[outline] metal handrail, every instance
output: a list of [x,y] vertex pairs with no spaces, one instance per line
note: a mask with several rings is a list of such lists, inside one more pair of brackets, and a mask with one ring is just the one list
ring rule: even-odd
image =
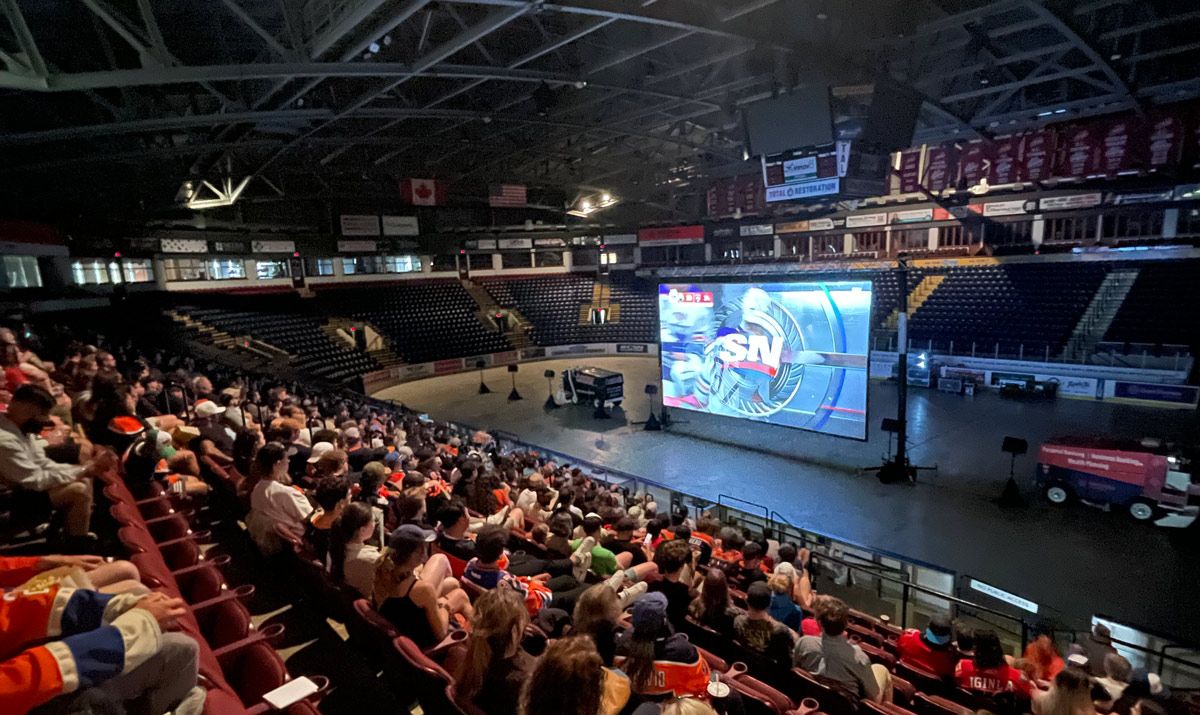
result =
[[769,522],[770,521],[769,510],[766,506],[726,494],[718,494],[717,506],[725,506],[724,500],[729,500],[739,502],[762,510],[764,518]]

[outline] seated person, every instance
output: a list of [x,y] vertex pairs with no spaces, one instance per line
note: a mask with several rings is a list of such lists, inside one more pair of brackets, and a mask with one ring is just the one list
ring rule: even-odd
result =
[[635,520],[626,516],[618,519],[613,526],[613,533],[601,540],[601,545],[615,554],[628,553],[631,559],[631,565],[636,565],[648,562],[647,555],[640,540],[635,542],[634,533],[637,529]]
[[771,589],[764,582],[756,581],[747,591],[747,612],[736,617],[733,626],[735,636],[739,642],[751,650],[766,657],[786,671],[791,668],[791,655],[796,636],[792,630],[772,617],[768,610],[771,604]]
[[521,645],[529,618],[521,593],[507,588],[496,588],[479,597],[476,602],[467,644],[467,652],[454,676],[456,695],[463,700],[470,702],[491,715],[517,715],[521,687],[533,671],[536,660],[522,649]]
[[376,574],[385,573],[384,583],[376,583],[374,590],[380,614],[391,622],[400,633],[409,637],[423,649],[429,649],[448,635],[454,615],[461,614],[469,620],[474,611],[467,595],[449,575],[449,565],[444,555],[429,555],[429,545],[436,537],[434,533],[410,524],[403,524],[390,535],[386,555],[377,566]]
[[371,508],[359,501],[348,505],[334,522],[328,536],[328,554],[326,568],[336,583],[349,585],[362,595],[369,598],[373,592],[375,570],[382,552],[367,542],[375,532],[375,524]]
[[956,665],[955,680],[958,686],[969,691],[992,695],[1003,693],[1014,693],[1022,699],[1027,700],[1031,697],[1032,683],[1018,670],[1007,663],[998,635],[992,630],[979,630],[974,633],[975,653],[973,657],[960,660]]
[[89,533],[93,500],[92,477],[116,467],[116,459],[109,451],[94,456],[90,445],[84,445],[79,460],[87,465],[83,467],[55,462],[46,457],[43,446],[37,435],[50,424],[49,412],[55,405],[55,398],[43,388],[30,384],[23,384],[14,391],[6,413],[0,415],[0,485],[33,493],[44,494],[50,508],[65,515],[64,535],[67,541],[82,546],[95,539]]
[[199,462],[196,453],[190,450],[179,450],[167,460],[167,467],[168,471],[165,478],[167,484],[172,490],[194,496],[207,494],[210,490],[209,485],[201,479]]
[[709,666],[685,635],[674,633],[667,618],[668,601],[661,593],[648,593],[633,603],[632,626],[618,637],[614,665],[630,677],[632,692],[644,700],[663,701],[689,696],[706,697],[710,673]]
[[685,567],[689,565],[693,556],[690,546],[685,540],[663,541],[654,554],[654,563],[661,578],[649,584],[648,590],[652,593],[661,593],[668,599],[668,616],[673,628],[678,631],[683,629],[692,597],[689,584],[680,579]]
[[937,614],[931,618],[927,627],[923,632],[915,629],[908,629],[898,638],[897,647],[901,661],[919,666],[947,680],[954,678],[956,666],[961,656],[952,644],[953,628],[952,620],[945,614]]
[[1114,702],[1119,699],[1129,683],[1132,673],[1132,666],[1129,660],[1116,653],[1109,653],[1104,656],[1104,664],[1105,676],[1097,679],[1097,683],[1105,689],[1109,696],[1109,701]]
[[349,503],[350,495],[349,487],[343,477],[327,477],[317,483],[314,495],[318,508],[306,522],[303,539],[322,563],[327,561],[331,529],[338,518]]
[[[510,533],[506,527],[489,525],[481,529],[476,540],[476,555],[465,567],[463,578],[484,589],[493,589],[502,585],[521,594],[531,617],[553,602],[555,607],[569,612],[573,609],[575,600],[586,588],[574,575],[560,572],[562,564],[534,559],[511,559],[504,549]],[[584,555],[589,553],[595,541],[587,536],[573,556],[583,562]],[[552,577],[550,571],[541,569],[556,566],[559,574]],[[527,575],[517,575],[512,569],[518,568]],[[571,570],[572,561],[563,559],[568,569]]]
[[0,633],[0,682],[0,712],[17,714],[33,711],[59,713],[92,712],[135,712],[198,715],[204,709],[205,691],[197,686],[199,648],[189,636],[167,632],[187,610],[183,600],[160,593],[130,592],[114,595],[53,585],[34,591],[10,592],[0,599],[0,623],[8,624]]
[[55,584],[97,591],[104,594],[115,594],[133,591],[144,593],[148,590],[142,585],[137,567],[133,563],[121,560],[109,562],[97,555],[44,555],[34,556],[0,557],[0,595],[17,591],[33,591],[45,589]]
[[700,593],[691,603],[689,613],[697,622],[727,637],[733,637],[733,626],[735,618],[745,612],[732,604],[729,593],[727,578],[724,572],[718,569],[713,568],[708,571],[703,580]]
[[753,582],[766,581],[770,571],[763,560],[764,552],[762,545],[757,542],[751,541],[744,544],[741,550],[743,555],[742,561],[733,572],[734,581],[743,589],[747,589]]
[[[623,552],[621,560],[610,550],[598,544],[603,537],[602,519],[598,514],[590,513],[585,517],[582,527],[584,537],[592,539],[595,544],[591,550],[591,570],[601,577],[608,577],[620,570],[629,567],[632,561],[631,555]],[[571,540],[572,553],[579,548],[582,539]]]
[[793,599],[793,582],[790,576],[778,572],[771,575],[767,582],[771,595],[771,600],[769,610],[771,617],[794,631],[801,631],[803,619],[803,612]]
[[437,548],[447,556],[456,575],[461,576],[467,562],[475,557],[475,543],[469,536],[470,521],[466,510],[460,501],[454,500],[439,510],[436,516],[438,527],[436,543]]
[[843,684],[859,697],[878,702],[891,702],[891,678],[887,670],[881,665],[871,663],[861,648],[849,641],[845,633],[850,609],[840,600],[826,595],[816,600],[817,619],[822,632],[820,636],[804,636],[799,639],[793,655],[795,666]]
[[270,555],[278,552],[282,546],[274,530],[277,524],[299,537],[303,534],[307,520],[313,509],[303,491],[292,485],[288,473],[289,463],[286,446],[277,442],[269,442],[259,450],[255,458],[251,479],[258,479],[250,493],[250,512],[247,517],[247,526],[255,542],[264,553]]

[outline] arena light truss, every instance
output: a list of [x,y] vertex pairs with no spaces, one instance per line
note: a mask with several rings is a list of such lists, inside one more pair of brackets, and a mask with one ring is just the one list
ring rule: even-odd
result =
[[[203,210],[230,206],[236,203],[251,180],[253,176],[246,176],[235,186],[231,177],[226,177],[220,180],[221,186],[219,187],[204,179],[198,182],[190,180],[184,182],[177,196],[182,197],[184,205],[190,210]],[[206,188],[209,193],[208,197],[203,193]]]
[[610,192],[603,192],[597,195],[585,197],[581,198],[577,203],[575,208],[568,210],[566,214],[581,218],[586,218],[601,210],[609,208],[619,203],[619,199]]

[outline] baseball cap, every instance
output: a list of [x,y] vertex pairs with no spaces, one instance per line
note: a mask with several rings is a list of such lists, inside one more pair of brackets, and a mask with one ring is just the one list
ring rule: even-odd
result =
[[772,573],[783,575],[792,578],[797,578],[797,572],[793,564],[785,562],[777,563]]
[[656,637],[670,631],[667,617],[668,600],[661,592],[647,593],[634,602],[632,613],[632,625],[636,635]]
[[319,442],[312,446],[310,456],[306,461],[310,464],[314,464],[318,462],[322,456],[334,450],[335,446],[331,443],[327,442]]
[[436,537],[435,531],[423,529],[415,524],[407,523],[399,526],[389,535],[388,546],[398,560],[405,559],[423,544],[434,541]]
[[221,406],[209,399],[199,399],[194,406],[195,414],[199,417],[208,417],[218,415],[224,413],[226,408]]
[[953,631],[953,627],[951,619],[947,615],[941,614],[935,614],[930,620],[924,634],[925,640],[936,645],[944,645],[949,643],[951,639]]
[[384,458],[385,465],[393,466],[402,459],[401,455],[396,451],[391,451],[386,454]]
[[357,427],[348,427],[343,432],[343,436],[348,439],[358,440],[361,439],[361,433]]

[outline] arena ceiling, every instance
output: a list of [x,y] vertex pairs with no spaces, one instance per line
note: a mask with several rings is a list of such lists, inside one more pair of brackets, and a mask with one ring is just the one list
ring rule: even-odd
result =
[[176,205],[182,182],[208,180],[215,188],[253,176],[242,198],[253,201],[394,197],[403,177],[435,177],[461,188],[507,182],[529,184],[532,200],[604,190],[671,215],[688,194],[703,194],[706,178],[753,169],[744,162],[739,106],[802,84],[865,84],[887,74],[925,98],[916,139],[999,134],[1044,122],[1186,100],[1200,94],[1200,44],[1191,30],[1200,18],[1195,2],[1159,0],[869,0],[205,0],[0,0],[0,133],[2,206],[24,214],[162,209]]

